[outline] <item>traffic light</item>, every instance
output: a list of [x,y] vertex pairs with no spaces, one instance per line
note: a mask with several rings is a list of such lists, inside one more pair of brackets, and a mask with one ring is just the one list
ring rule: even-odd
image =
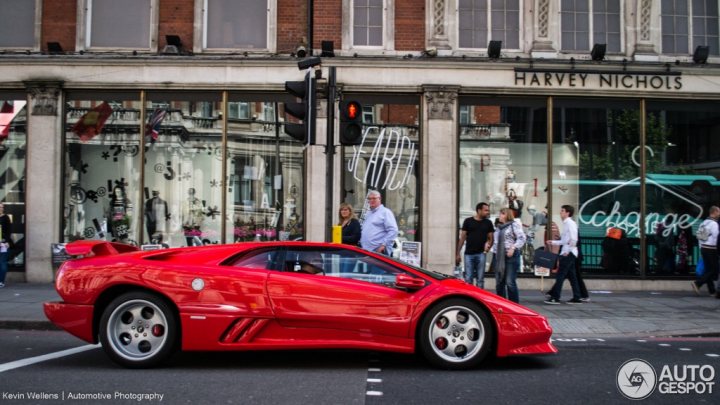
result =
[[316,82],[310,70],[306,75],[304,81],[285,81],[285,87],[286,91],[302,100],[302,102],[285,103],[285,113],[290,115],[303,122],[300,123],[291,123],[286,120],[284,126],[284,131],[293,138],[307,145],[315,145],[316,99]]
[[360,103],[356,101],[342,101],[340,104],[340,141],[341,145],[360,145],[362,141],[362,107]]

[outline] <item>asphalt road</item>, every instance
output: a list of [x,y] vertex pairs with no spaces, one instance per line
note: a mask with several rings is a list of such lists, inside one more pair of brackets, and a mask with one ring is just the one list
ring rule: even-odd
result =
[[[417,356],[355,351],[310,351],[231,353],[185,353],[177,355],[164,367],[150,370],[132,370],[120,368],[110,361],[99,347],[91,347],[64,332],[3,330],[0,338],[0,403],[68,403],[91,404],[99,403],[240,404],[515,404],[578,404],[638,403],[625,398],[618,389],[618,371],[627,360],[640,359],[652,365],[656,374],[655,389],[644,402],[655,404],[717,403],[716,384],[720,379],[720,338],[612,338],[560,339],[555,342],[560,351],[558,355],[491,360],[478,369],[462,372],[433,369]],[[641,384],[627,382],[635,373],[621,373],[621,382],[629,389],[636,391],[649,383],[650,379],[646,373]],[[671,394],[666,391],[694,381],[696,392],[702,383],[703,393]],[[78,352],[67,355],[62,351],[79,347]],[[55,358],[37,358],[44,355],[59,356]],[[672,375],[662,375],[666,367]]]

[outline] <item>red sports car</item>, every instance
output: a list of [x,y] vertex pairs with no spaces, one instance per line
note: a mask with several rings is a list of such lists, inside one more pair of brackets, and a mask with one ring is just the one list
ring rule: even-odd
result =
[[177,350],[195,351],[348,348],[412,353],[418,351],[434,365],[452,369],[475,367],[492,352],[498,356],[557,353],[557,349],[550,343],[552,330],[544,316],[452,277],[411,266],[352,246],[323,243],[295,242],[264,242],[180,248],[142,252],[131,246],[101,241],[81,241],[67,244],[69,255],[84,257],[65,262],[57,273],[56,288],[63,301],[44,303],[45,314],[53,323],[91,344],[100,341],[107,355],[116,362],[127,367],[147,367],[157,365]]

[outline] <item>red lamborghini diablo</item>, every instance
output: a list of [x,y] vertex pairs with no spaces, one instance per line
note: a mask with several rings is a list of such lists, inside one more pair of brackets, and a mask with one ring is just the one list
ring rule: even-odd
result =
[[177,350],[194,351],[348,348],[412,353],[418,351],[434,365],[451,369],[463,369],[476,366],[491,353],[500,356],[556,353],[557,349],[550,343],[552,329],[544,317],[528,309],[451,277],[411,266],[352,246],[309,242],[263,242],[181,248],[142,252],[131,246],[101,241],[77,241],[66,246],[69,255],[83,257],[65,262],[57,273],[56,288],[63,301],[44,303],[45,313],[52,322],[79,338],[92,343],[100,342],[111,360],[128,367],[149,367],[160,363]]

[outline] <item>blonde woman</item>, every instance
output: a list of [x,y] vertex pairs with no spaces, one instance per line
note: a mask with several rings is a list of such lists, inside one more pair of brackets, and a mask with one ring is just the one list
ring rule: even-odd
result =
[[513,211],[509,208],[502,208],[499,213],[499,223],[496,228],[494,234],[492,251],[494,254],[495,262],[496,292],[500,296],[514,302],[519,302],[519,293],[516,281],[520,265],[520,253],[526,241],[526,237],[521,226],[514,219]]
[[338,217],[339,221],[338,225],[342,227],[342,244],[358,245],[361,235],[361,226],[355,214],[352,206],[347,203],[341,203],[339,208]]

